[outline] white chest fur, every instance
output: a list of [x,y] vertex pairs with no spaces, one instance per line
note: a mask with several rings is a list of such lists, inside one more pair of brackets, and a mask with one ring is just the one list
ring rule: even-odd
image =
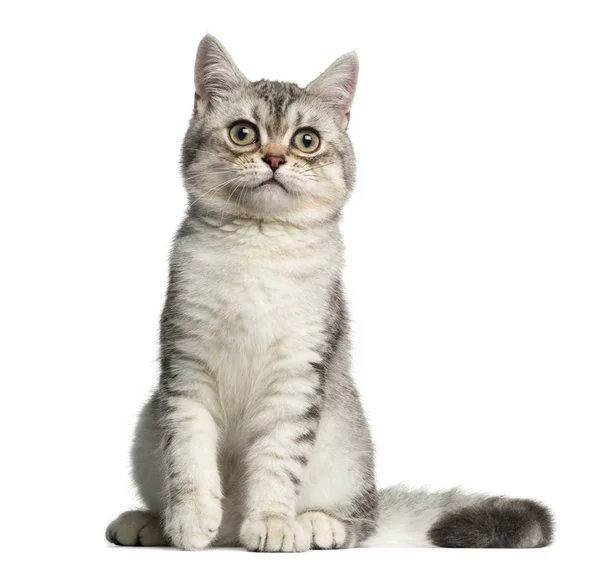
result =
[[222,406],[229,426],[241,425],[244,420],[245,409],[263,394],[271,379],[284,372],[288,373],[307,368],[310,361],[314,361],[323,337],[323,323],[328,306],[331,283],[341,264],[341,247],[337,226],[303,229],[247,223],[222,227],[204,226],[197,232],[178,241],[173,262],[178,272],[178,288],[183,300],[186,330],[185,348],[194,356],[203,360],[215,375]]

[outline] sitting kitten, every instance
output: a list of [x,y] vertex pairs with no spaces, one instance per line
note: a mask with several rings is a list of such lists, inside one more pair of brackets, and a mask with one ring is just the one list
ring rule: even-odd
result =
[[357,81],[358,63],[355,53],[343,55],[305,89],[291,83],[247,80],[218,41],[207,35],[199,45],[195,70],[195,108],[183,146],[182,169],[189,200],[188,212],[173,245],[169,287],[161,322],[161,375],[157,390],[140,414],[132,452],[134,477],[147,510],[125,512],[108,527],[107,539],[119,545],[171,545],[192,551],[212,545],[239,546],[258,551],[294,551],[362,546],[533,547],[549,545],[553,533],[550,512],[533,501],[463,494],[457,490],[440,493],[413,491],[397,486],[378,491],[374,482],[373,449],[369,430],[350,371],[349,332],[341,278],[343,249],[338,220],[354,184],[354,154],[346,131]]

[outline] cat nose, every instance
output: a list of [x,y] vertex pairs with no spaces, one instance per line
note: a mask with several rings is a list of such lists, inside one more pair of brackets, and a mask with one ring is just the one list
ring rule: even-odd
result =
[[263,161],[265,161],[274,172],[280,165],[285,164],[285,157],[282,155],[276,155],[270,154],[263,157]]

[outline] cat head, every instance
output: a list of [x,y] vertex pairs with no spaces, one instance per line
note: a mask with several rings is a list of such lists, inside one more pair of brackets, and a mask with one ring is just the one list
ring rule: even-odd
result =
[[337,216],[351,192],[354,181],[354,154],[347,132],[351,106],[357,82],[358,60],[355,53],[344,54],[304,89],[293,83],[262,80],[252,83],[242,74],[221,43],[208,34],[202,40],[198,49],[195,68],[195,107],[182,149],[182,172],[189,199],[190,213],[233,218],[246,218],[303,225],[321,223]]

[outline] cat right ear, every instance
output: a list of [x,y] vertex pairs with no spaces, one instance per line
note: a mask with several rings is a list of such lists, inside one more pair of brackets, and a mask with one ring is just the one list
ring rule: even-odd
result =
[[222,44],[212,35],[206,34],[200,43],[197,52],[195,67],[195,89],[197,102],[210,103],[224,96],[229,92],[242,86],[248,82]]
[[306,90],[318,96],[327,104],[345,116],[348,121],[350,118],[350,111],[357,85],[359,65],[357,56],[355,52],[349,52],[339,58],[332,64],[320,75],[307,86]]

